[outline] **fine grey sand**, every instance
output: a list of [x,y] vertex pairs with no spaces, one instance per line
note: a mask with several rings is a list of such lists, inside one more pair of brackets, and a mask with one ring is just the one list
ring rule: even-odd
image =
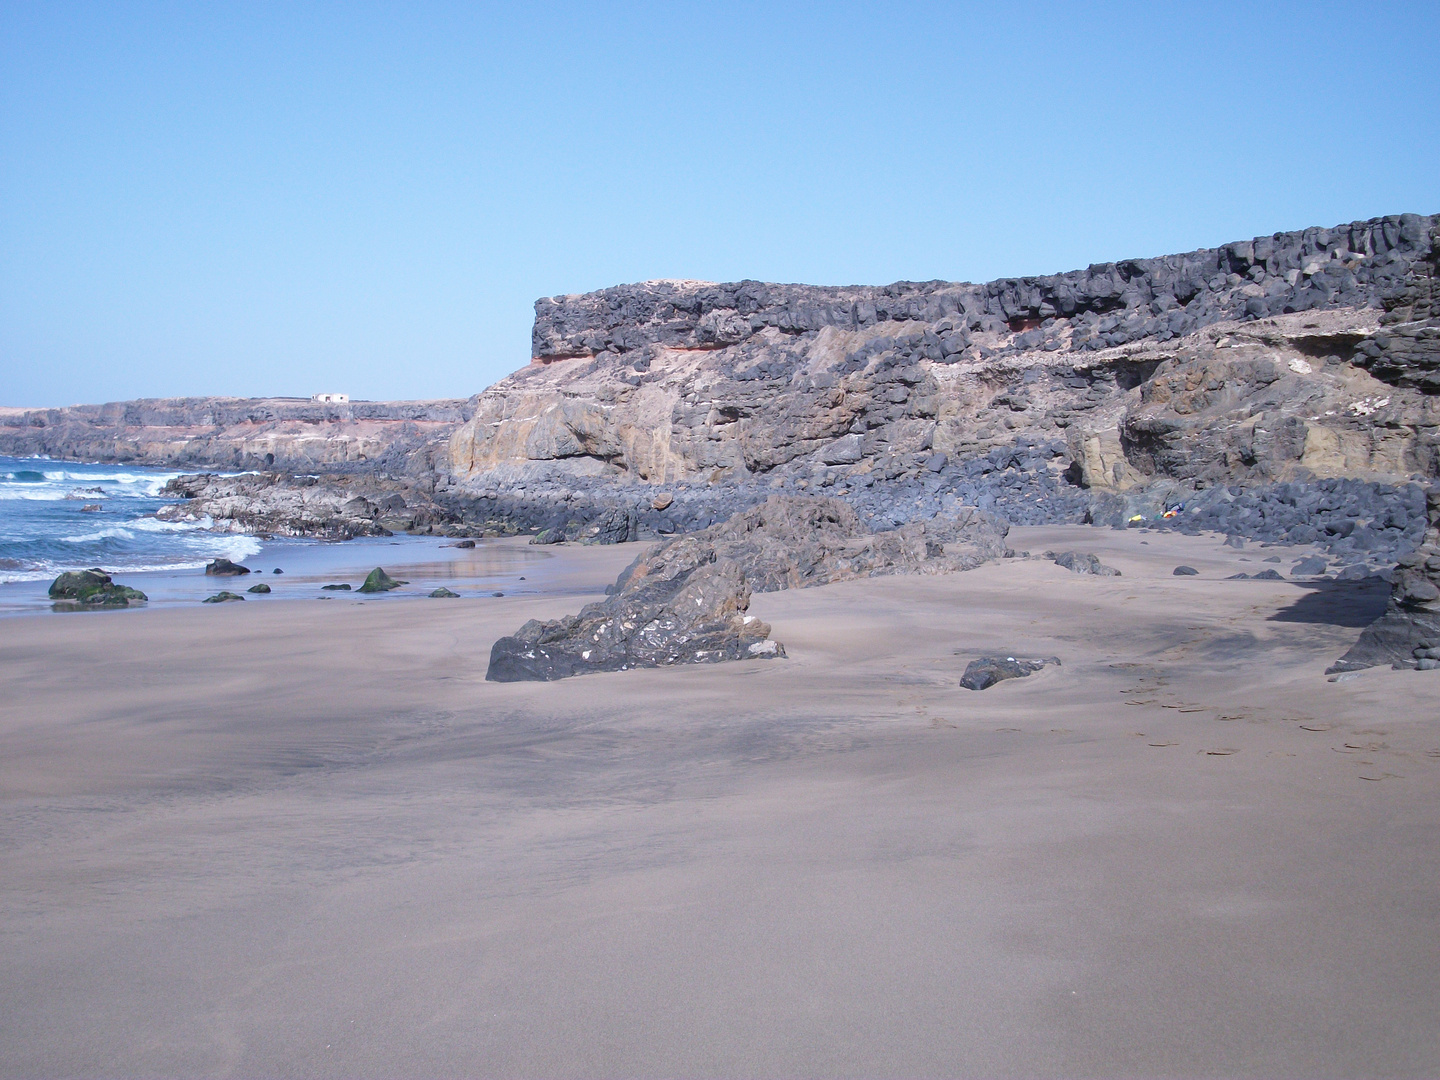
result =
[[[603,674],[548,684],[484,682],[489,645],[525,620],[578,610],[578,595],[371,602],[295,600],[0,622],[0,1071],[4,1076],[1214,1076],[1436,1076],[1440,1066],[1440,673],[1374,669],[1335,683],[1321,674],[1384,603],[1384,588],[1220,580],[1264,568],[1267,551],[1222,549],[1217,539],[1058,527],[1012,531],[1016,548],[1094,551],[1124,577],[1081,577],[1042,560],[1009,560],[950,577],[883,578],[754,598],[790,659]],[[556,588],[602,590],[636,548],[560,548]],[[1000,649],[1064,662],[979,694],[958,687],[967,660]]]

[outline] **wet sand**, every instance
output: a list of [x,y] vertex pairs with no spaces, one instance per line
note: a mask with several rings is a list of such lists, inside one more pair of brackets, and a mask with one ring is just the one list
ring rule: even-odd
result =
[[[878,579],[754,598],[790,659],[596,675],[550,684],[486,684],[489,644],[527,619],[573,611],[636,554],[633,548],[557,551],[553,594],[457,600],[298,600],[0,621],[0,1068],[4,1076],[1436,1075],[1440,1051],[1440,674],[1371,670],[1337,683],[1321,674],[1383,603],[1384,588],[1219,580],[1263,568],[1266,549],[1222,549],[1217,540],[1078,528],[1014,529],[1016,548],[1093,550],[1125,576],[1085,578],[1038,560],[1010,560],[951,577]],[[1060,657],[1064,664],[978,694],[958,687],[967,660],[997,649]]]

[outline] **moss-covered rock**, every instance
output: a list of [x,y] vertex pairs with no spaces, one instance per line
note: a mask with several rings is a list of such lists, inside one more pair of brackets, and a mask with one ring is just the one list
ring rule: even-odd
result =
[[228,591],[222,591],[203,600],[202,603],[213,604],[237,601],[244,601],[245,597],[241,595]]
[[50,585],[49,594],[57,609],[95,609],[125,607],[133,603],[147,602],[147,596],[141,591],[115,583],[109,575],[97,568],[87,570],[62,573]]
[[391,578],[383,569],[378,567],[371,571],[358,591],[362,593],[377,593],[389,591],[409,583],[407,582]]
[[445,587],[439,587],[428,594],[430,598],[458,598],[460,594],[452,591]]
[[272,590],[268,585],[261,583],[248,588],[246,591],[252,594],[269,594]]

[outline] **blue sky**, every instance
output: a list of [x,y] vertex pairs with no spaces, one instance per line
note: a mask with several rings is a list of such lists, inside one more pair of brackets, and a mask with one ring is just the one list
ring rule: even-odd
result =
[[527,362],[534,298],[659,277],[861,283],[1056,272],[1114,258],[1162,254],[1275,231],[1399,212],[1440,212],[1440,4],[1123,4],[629,5],[38,3],[0,1],[0,405],[38,405],[186,394],[300,394],[332,389],[371,399],[470,395]]

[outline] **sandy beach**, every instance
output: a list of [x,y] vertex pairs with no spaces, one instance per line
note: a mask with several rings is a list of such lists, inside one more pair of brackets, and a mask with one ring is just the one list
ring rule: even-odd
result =
[[[1080,577],[1042,559],[1007,559],[955,576],[882,578],[754,597],[789,659],[592,675],[549,684],[485,682],[490,644],[531,617],[554,618],[599,595],[640,546],[555,548],[544,592],[495,598],[292,599],[0,622],[0,1075],[33,1076],[1434,1076],[1440,1069],[1440,673],[1372,669],[1333,683],[1322,673],[1384,605],[1385,586],[1222,580],[1292,549],[1224,549],[1219,539],[1075,527],[1014,528],[1015,548],[1094,551],[1123,577]],[[958,685],[968,659],[1002,650],[1060,658],[1063,664],[977,694]]]

